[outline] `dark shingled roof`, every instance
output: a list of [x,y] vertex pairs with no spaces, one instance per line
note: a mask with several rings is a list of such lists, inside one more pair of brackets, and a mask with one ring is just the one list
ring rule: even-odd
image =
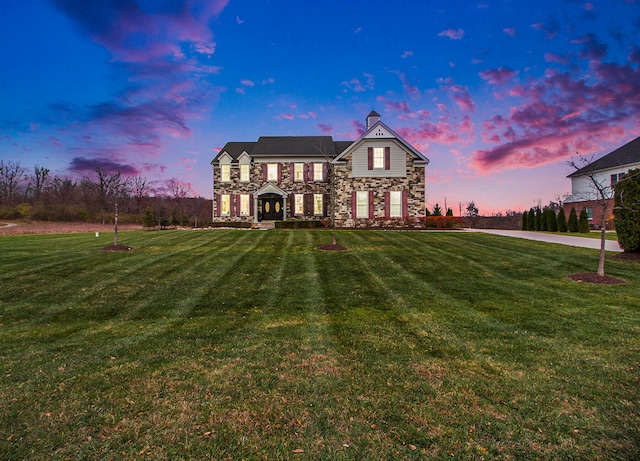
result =
[[214,160],[218,157],[221,153],[226,152],[233,158],[233,161],[237,161],[240,155],[245,151],[250,155],[251,151],[256,143],[254,142],[228,142],[220,151]]
[[640,136],[634,140],[624,145],[608,154],[567,176],[570,177],[580,176],[587,173],[614,168],[633,163],[640,163]]
[[344,151],[352,144],[353,144],[353,141],[335,141],[334,143],[336,155],[340,154]]
[[251,153],[251,157],[272,156],[276,155],[281,156],[312,156],[325,155],[334,158],[336,154],[332,136],[304,136],[276,137],[262,136],[258,140]]
[[220,151],[213,161],[215,162],[223,152],[226,152],[232,157],[234,162],[238,160],[239,156],[245,151],[253,158],[260,158],[276,156],[279,157],[287,156],[296,157],[314,157],[325,156],[333,158],[344,151],[354,141],[333,141],[331,136],[264,136],[259,138],[257,142],[228,142]]

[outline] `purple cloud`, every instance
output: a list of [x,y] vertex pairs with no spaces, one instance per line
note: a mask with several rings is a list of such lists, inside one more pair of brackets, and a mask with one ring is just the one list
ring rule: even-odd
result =
[[[215,52],[215,42],[209,24],[225,7],[229,0],[178,0],[167,2],[144,2],[140,0],[106,0],[98,2],[89,2],[82,0],[50,0],[52,4],[72,21],[81,32],[110,53],[119,89],[111,99],[79,108],[63,102],[51,106],[51,121],[62,130],[71,129],[84,134],[75,150],[79,154],[76,159],[95,157],[98,164],[106,159],[96,157],[96,152],[103,152],[102,146],[108,145],[107,153],[127,154],[132,161],[144,162],[144,156],[160,154],[166,138],[187,136],[191,134],[190,122],[201,118],[215,100],[219,90],[212,86],[210,77],[220,72],[220,67],[201,64],[198,57],[210,57]],[[79,167],[76,161],[71,167],[74,172]]]
[[485,71],[479,73],[480,77],[492,84],[499,84],[507,82],[514,76],[517,75],[518,72],[505,67],[503,67],[496,69],[492,69]]
[[119,172],[125,176],[130,176],[139,174],[139,170],[131,165],[118,163],[108,158],[92,158],[92,159],[81,157],[74,157],[70,163],[69,170],[76,173],[84,173],[93,172],[99,169],[108,173],[114,174]]
[[536,23],[531,25],[531,27],[546,34],[546,39],[552,39],[558,34],[560,27],[558,23],[555,19],[551,18],[547,24],[541,23]]
[[318,127],[322,133],[330,133],[333,131],[333,127],[331,125],[323,123],[319,123],[321,124],[318,124]]
[[470,164],[481,171],[517,167],[532,167],[557,161],[570,155],[577,149],[586,154],[592,152],[600,141],[611,141],[624,136],[624,123],[635,123],[640,109],[640,70],[635,66],[605,63],[589,58],[590,73],[594,78],[589,80],[572,72],[547,71],[543,78],[518,87],[518,96],[525,99],[525,104],[512,108],[508,117],[496,116],[483,123],[482,140],[498,144],[495,148],[474,151]]

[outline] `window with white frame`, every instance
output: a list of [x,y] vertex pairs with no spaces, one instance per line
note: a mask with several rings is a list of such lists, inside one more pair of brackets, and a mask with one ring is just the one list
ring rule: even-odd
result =
[[221,181],[224,182],[230,182],[230,170],[231,168],[229,164],[225,164],[221,165]]
[[389,198],[390,201],[389,206],[389,215],[393,218],[402,217],[402,191],[389,191]]
[[295,163],[294,166],[294,181],[304,181],[304,163]]
[[314,181],[322,181],[323,179],[323,164],[321,163],[314,163],[313,166],[313,177]]
[[321,194],[314,194],[314,215],[322,215],[323,213],[323,195]]
[[618,182],[622,180],[625,174],[626,173],[619,173],[617,174],[612,174],[611,176],[611,180],[610,185],[612,189]]
[[250,213],[250,195],[248,194],[241,194],[240,197],[240,214],[243,216],[248,216]]
[[369,218],[369,191],[356,191],[356,218]]
[[382,147],[374,147],[373,150],[373,168],[376,169],[383,169],[385,168],[384,159],[384,148]]
[[277,181],[278,179],[278,164],[276,163],[271,163],[267,164],[267,180],[270,181]]
[[220,206],[221,217],[222,216],[229,216],[230,212],[230,195],[228,194],[223,194],[219,196],[221,201]]
[[250,178],[250,165],[248,164],[241,164],[240,167],[240,181],[243,182],[249,182]]
[[590,207],[585,207],[588,219],[591,220],[593,219],[593,209]]
[[304,195],[302,194],[295,194],[294,197],[294,214],[297,215],[303,215],[304,213]]

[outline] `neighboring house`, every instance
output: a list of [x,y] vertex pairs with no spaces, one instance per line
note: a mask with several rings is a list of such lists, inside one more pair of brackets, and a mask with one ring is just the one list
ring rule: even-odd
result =
[[613,186],[631,169],[640,168],[640,136],[632,141],[567,176],[572,181],[572,195],[565,200],[563,205],[566,215],[569,215],[571,208],[575,208],[578,215],[584,207],[586,208],[590,224],[594,227],[599,227],[601,223],[600,206],[598,199],[598,192],[590,178],[590,174],[600,184],[605,187],[605,194],[608,198],[608,212],[607,221],[611,221],[613,212]]
[[425,168],[429,160],[379,120],[381,116],[373,110],[367,117],[367,131],[357,141],[335,141],[329,136],[262,137],[255,142],[228,142],[213,159],[214,221],[240,222],[254,222],[284,220],[320,220],[331,217],[330,208],[332,185],[335,198],[335,218],[338,226],[353,227],[368,225],[371,219],[401,219],[424,216],[425,204]]

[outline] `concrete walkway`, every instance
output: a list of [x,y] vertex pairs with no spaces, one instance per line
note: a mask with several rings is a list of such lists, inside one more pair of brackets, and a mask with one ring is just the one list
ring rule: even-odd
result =
[[[600,250],[600,239],[584,237],[577,237],[564,234],[551,234],[528,231],[502,230],[491,229],[465,229],[465,231],[486,233],[504,236],[545,242]],[[621,252],[622,250],[616,240],[607,240],[605,244],[605,251]]]

